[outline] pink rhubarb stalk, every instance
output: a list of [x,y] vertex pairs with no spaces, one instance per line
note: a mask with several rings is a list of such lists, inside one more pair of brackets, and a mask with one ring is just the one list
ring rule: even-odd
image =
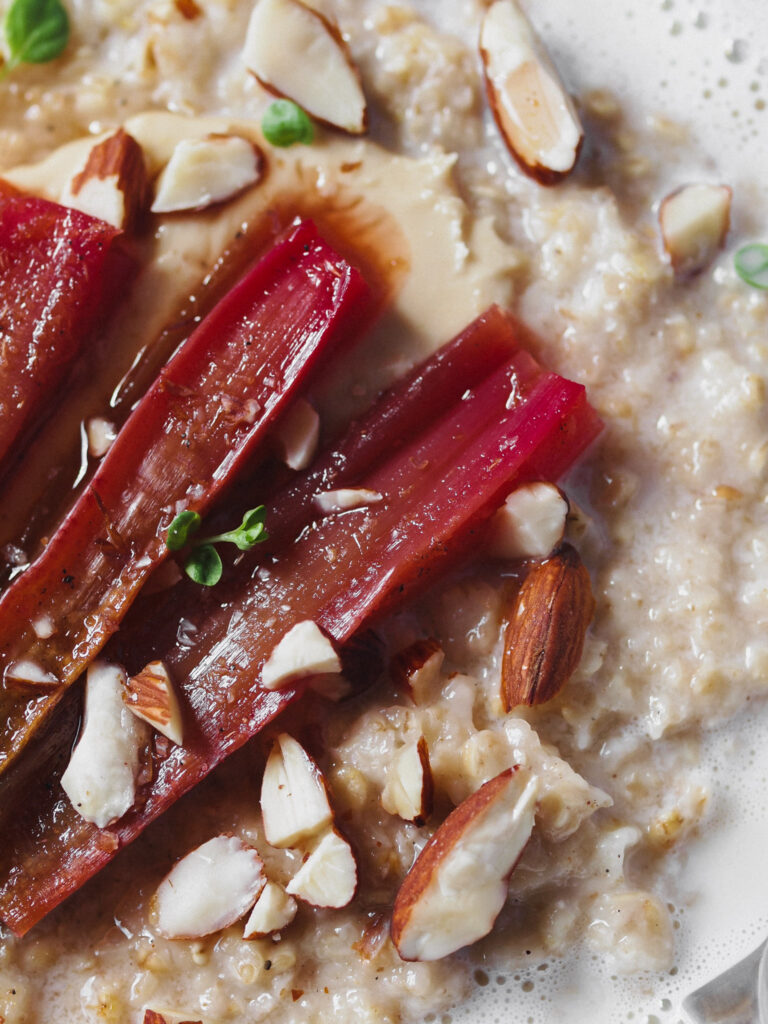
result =
[[[0,597],[0,771],[6,769],[78,676],[115,632],[143,583],[168,554],[165,541],[169,524],[183,508],[203,513],[229,481],[251,461],[276,419],[300,393],[317,361],[337,339],[360,326],[368,310],[369,292],[358,272],[323,241],[310,222],[298,225],[241,279],[177,351],[127,421],[92,480],[36,562]],[[33,664],[44,682],[39,685],[19,683],[20,667]],[[35,624],[44,623],[44,639],[36,635]]]
[[121,232],[110,225],[85,214],[42,199],[22,195],[0,181],[0,474],[4,476],[13,460],[19,458],[32,431],[52,412],[57,391],[66,387],[67,373],[77,357],[84,353],[124,286],[131,262],[115,242]]

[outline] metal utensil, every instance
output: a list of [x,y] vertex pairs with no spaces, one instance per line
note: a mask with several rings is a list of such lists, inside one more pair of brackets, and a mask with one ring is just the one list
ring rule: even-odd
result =
[[759,1024],[760,1020],[758,1004],[758,975],[763,954],[768,952],[768,940],[746,957],[714,979],[687,996],[683,1002],[683,1008],[695,1024]]

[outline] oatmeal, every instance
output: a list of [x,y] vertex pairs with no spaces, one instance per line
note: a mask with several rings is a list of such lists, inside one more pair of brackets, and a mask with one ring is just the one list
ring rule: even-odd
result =
[[[707,823],[713,796],[700,761],[708,730],[763,693],[768,668],[764,478],[766,470],[765,294],[743,285],[727,252],[683,286],[663,255],[652,207],[661,196],[651,156],[667,144],[672,128],[630,137],[619,101],[607,91],[576,98],[587,138],[574,174],[552,189],[519,172],[484,105],[485,88],[476,46],[482,5],[463,4],[455,31],[444,30],[428,5],[327,0],[310,5],[339,24],[369,103],[370,137],[353,138],[321,127],[311,145],[271,147],[259,127],[271,97],[248,71],[242,53],[252,5],[235,0],[72,3],[72,43],[54,66],[21,67],[7,78],[0,136],[1,172],[14,186],[57,201],[94,146],[122,126],[140,145],[153,178],[181,144],[235,136],[246,176],[210,208],[161,208],[153,231],[137,240],[144,266],[84,379],[38,434],[8,488],[0,530],[10,578],[39,550],[69,501],[46,490],[54,464],[65,494],[88,465],[73,458],[83,415],[119,427],[189,323],[201,319],[228,284],[228,261],[241,266],[267,212],[278,221],[300,212],[356,251],[387,306],[370,333],[327,370],[311,396],[319,423],[299,428],[298,461],[312,429],[331,435],[394,381],[496,302],[531,327],[530,350],[546,366],[584,385],[606,428],[562,486],[569,502],[563,531],[589,573],[596,609],[574,673],[547,702],[520,705],[501,691],[506,626],[527,569],[490,548],[375,626],[383,644],[380,670],[349,698],[341,689],[311,691],[173,806],[93,881],[20,939],[4,930],[0,944],[0,1015],[10,1024],[65,1020],[133,1022],[149,1008],[171,1021],[428,1020],[462,1002],[484,978],[588,951],[615,972],[641,972],[647,991],[675,964],[675,872]],[[536,780],[536,823],[510,878],[509,894],[492,933],[468,949],[430,962],[401,960],[388,932],[393,903],[405,876],[449,812],[516,765]],[[176,862],[223,834],[231,846],[258,849],[277,927],[244,938],[242,919],[201,935],[171,938],[158,919],[156,894]],[[259,810],[265,762],[278,733],[304,745],[327,787],[329,803],[313,824],[276,842]],[[320,836],[339,836],[356,857],[356,896],[333,903],[286,897]],[[375,506],[381,493],[322,493],[324,512]],[[181,619],[178,644],[194,646],[195,623]],[[158,334],[166,347],[143,362]],[[543,556],[563,538],[556,528]]]

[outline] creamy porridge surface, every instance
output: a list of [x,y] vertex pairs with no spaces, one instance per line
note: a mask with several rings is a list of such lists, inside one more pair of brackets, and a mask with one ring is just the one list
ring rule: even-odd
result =
[[[598,608],[576,676],[552,703],[504,716],[497,693],[508,582],[495,564],[470,565],[383,627],[391,653],[424,635],[438,639],[447,657],[431,691],[414,704],[390,680],[340,706],[308,699],[280,723],[297,736],[319,727],[321,760],[340,821],[360,857],[361,890],[345,910],[302,910],[278,940],[243,941],[241,924],[202,941],[164,940],[153,927],[149,898],[174,861],[214,834],[230,831],[257,845],[272,876],[285,883],[296,870],[296,855],[265,844],[257,800],[265,747],[258,738],[226,763],[85,889],[20,941],[4,935],[0,949],[0,1018],[11,1024],[65,1020],[136,1022],[148,1006],[174,1021],[383,1021],[436,1019],[496,969],[519,969],[585,945],[616,971],[668,972],[675,959],[675,865],[706,824],[714,798],[698,765],[707,729],[760,697],[768,679],[768,544],[766,530],[768,300],[738,280],[727,253],[692,283],[677,283],[660,254],[654,220],[659,154],[685,147],[684,132],[663,120],[645,135],[631,133],[610,90],[578,97],[589,140],[574,178],[552,190],[539,187],[512,166],[485,111],[475,45],[479,6],[461,4],[462,35],[447,34],[417,6],[358,0],[322,0],[347,35],[372,106],[372,143],[321,135],[316,146],[271,153],[273,178],[205,224],[181,217],[152,240],[156,265],[133,305],[160,294],[155,330],[213,263],[231,233],[297,180],[332,201],[341,187],[341,165],[360,164],[342,184],[394,218],[407,241],[411,272],[392,312],[324,388],[325,417],[348,415],[406,367],[448,338],[493,301],[509,306],[539,333],[541,361],[585,385],[607,428],[564,487],[574,505],[568,531],[590,572]],[[0,161],[11,180],[43,193],[79,151],[56,148],[129,120],[145,145],[161,147],[174,122],[136,116],[157,109],[254,132],[269,99],[244,70],[239,53],[251,5],[237,0],[201,0],[202,18],[186,20],[171,0],[72,0],[73,44],[55,67],[25,68],[4,83]],[[444,812],[508,766],[523,762],[539,775],[543,794],[536,830],[511,881],[510,898],[492,935],[464,954],[434,963],[404,963],[383,933],[396,888],[437,823],[420,828],[387,814],[379,803],[391,754],[421,732],[428,739],[438,801]]]

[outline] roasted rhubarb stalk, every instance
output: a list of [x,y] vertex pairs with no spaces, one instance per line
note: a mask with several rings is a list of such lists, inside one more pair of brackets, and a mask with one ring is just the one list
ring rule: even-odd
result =
[[299,225],[244,276],[178,350],[128,420],[92,480],[38,560],[0,598],[0,665],[4,682],[0,695],[0,771],[8,766],[61,697],[116,629],[146,578],[167,555],[166,538],[169,525],[182,508],[203,513],[225,485],[252,459],[273,423],[307,383],[308,374],[334,341],[360,326],[368,308],[369,292],[359,273],[322,240],[310,222]]
[[[542,370],[528,354],[521,352],[504,361],[492,357],[484,380],[479,366],[472,389],[453,392],[430,409],[431,422],[419,424],[402,408],[412,401],[422,408],[418,373],[406,387],[385,397],[365,422],[378,439],[355,461],[354,480],[344,476],[345,450],[336,448],[332,461],[341,468],[335,480],[380,494],[382,499],[344,514],[309,512],[299,537],[284,536],[269,550],[246,555],[217,593],[206,592],[196,607],[171,596],[151,621],[117,636],[109,651],[141,661],[160,657],[177,684],[185,710],[184,747],[155,743],[151,776],[133,809],[110,828],[101,830],[83,820],[62,795],[58,782],[74,738],[69,725],[61,726],[57,742],[47,740],[48,766],[5,822],[0,868],[0,916],[16,933],[23,933],[112,858],[116,852],[301,693],[301,685],[268,692],[260,684],[262,666],[289,629],[299,621],[314,620],[340,646],[374,618],[432,581],[452,560],[472,547],[491,514],[518,479],[561,474],[595,436],[601,426],[581,386]],[[502,316],[494,319],[507,351],[515,347],[514,331]],[[410,437],[403,443],[402,424],[410,422]],[[433,359],[421,373],[425,378],[436,369]]]
[[80,353],[84,351],[106,316],[108,304],[114,307],[124,285],[131,261],[115,243],[120,232],[109,224],[82,213],[42,199],[21,195],[0,181],[0,475],[5,474],[33,427],[49,414],[57,390],[65,386],[67,372]]

